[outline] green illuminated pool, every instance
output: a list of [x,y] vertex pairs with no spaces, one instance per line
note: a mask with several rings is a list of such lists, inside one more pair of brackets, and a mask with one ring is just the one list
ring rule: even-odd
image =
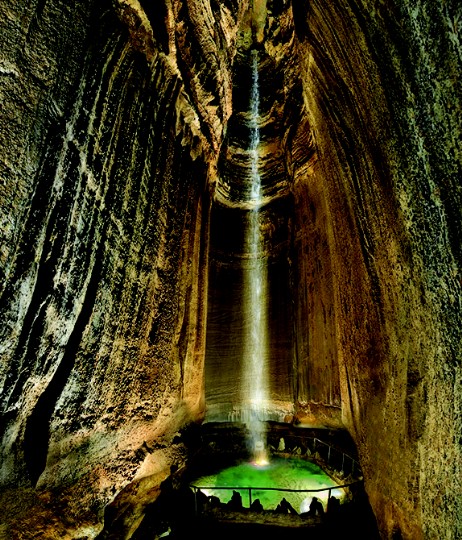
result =
[[195,486],[200,487],[202,492],[208,496],[213,495],[218,496],[223,503],[229,501],[232,495],[232,490],[216,489],[209,489],[219,487],[232,487],[241,493],[243,506],[249,508],[249,490],[244,488],[252,487],[251,494],[252,501],[258,498],[266,511],[275,508],[284,496],[297,512],[307,512],[313,496],[321,500],[325,510],[329,494],[328,490],[315,493],[295,493],[280,491],[267,491],[257,488],[284,488],[302,490],[314,490],[328,488],[332,488],[331,495],[341,500],[345,497],[344,490],[337,488],[336,482],[329,477],[318,465],[302,459],[290,458],[286,459],[273,457],[269,465],[259,466],[246,462],[222,470],[216,474],[201,477],[191,483]]

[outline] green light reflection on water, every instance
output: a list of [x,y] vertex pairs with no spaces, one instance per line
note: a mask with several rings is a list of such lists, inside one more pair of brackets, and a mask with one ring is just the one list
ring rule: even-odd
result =
[[[290,458],[286,459],[273,457],[269,465],[262,467],[247,462],[232,466],[222,470],[216,474],[201,477],[193,482],[196,487],[205,486],[239,487],[244,507],[249,507],[249,499],[248,490],[242,488],[273,487],[295,489],[310,489],[335,488],[338,484],[332,479],[316,464],[302,459]],[[264,491],[252,488],[252,500],[259,499],[263,506],[267,510],[275,508],[284,496],[288,500],[297,512],[306,512],[309,508],[313,495],[322,501],[325,510],[329,491],[314,493],[294,493],[279,491]],[[228,502],[232,495],[232,490],[201,489],[207,496],[214,495],[219,497],[222,502]],[[331,494],[342,501],[345,492],[341,489],[332,489]]]

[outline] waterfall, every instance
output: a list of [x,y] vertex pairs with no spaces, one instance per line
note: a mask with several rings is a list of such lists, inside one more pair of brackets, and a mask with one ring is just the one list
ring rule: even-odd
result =
[[[257,217],[256,222],[258,222],[259,207],[261,204],[261,180],[258,168],[259,164],[258,147],[260,142],[259,117],[259,85],[258,62],[258,52],[252,49],[252,84],[251,89],[250,112],[251,113],[250,120],[251,133],[250,146],[251,168],[251,191],[250,195],[251,201],[255,203],[253,212]],[[258,231],[252,231],[255,235]],[[257,243],[261,243],[259,239]],[[254,244],[253,240],[251,243]]]
[[267,259],[264,254],[264,247],[261,232],[261,215],[262,195],[258,148],[260,141],[259,122],[259,98],[258,53],[252,50],[252,75],[250,121],[251,132],[250,147],[251,173],[249,222],[246,234],[246,251],[248,255],[248,261],[245,265],[245,311],[246,331],[244,347],[242,397],[244,411],[244,418],[250,433],[250,445],[257,463],[267,462],[265,427],[268,393],[267,359],[268,345],[267,315],[268,311],[267,274]]

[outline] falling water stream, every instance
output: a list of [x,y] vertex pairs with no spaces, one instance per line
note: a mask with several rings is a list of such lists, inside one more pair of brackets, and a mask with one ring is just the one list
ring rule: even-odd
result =
[[268,393],[267,357],[268,345],[267,315],[268,311],[267,276],[267,260],[265,256],[260,224],[261,220],[262,190],[259,163],[258,147],[260,142],[259,121],[259,97],[258,52],[252,50],[252,74],[250,123],[251,131],[250,150],[251,172],[249,224],[246,236],[246,251],[248,255],[248,262],[245,266],[245,325],[246,329],[242,381],[242,402],[244,406],[244,418],[250,433],[250,445],[257,463],[263,464],[267,463],[266,440],[264,427],[265,413],[267,409]]

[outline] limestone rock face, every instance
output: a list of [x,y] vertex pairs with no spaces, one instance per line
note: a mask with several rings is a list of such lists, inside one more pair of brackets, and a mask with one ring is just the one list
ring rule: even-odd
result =
[[455,0],[410,4],[403,0],[391,4],[374,0],[298,1],[133,0],[0,2],[0,272],[1,502],[6,515],[0,524],[0,537],[95,538],[103,528],[104,511],[118,518],[120,538],[131,538],[173,464],[182,464],[187,453],[180,429],[203,419],[208,409],[225,416],[233,408],[235,363],[242,361],[241,276],[248,259],[242,240],[248,212],[250,50],[257,50],[261,96],[259,166],[263,187],[264,251],[270,262],[271,400],[302,423],[347,428],[356,443],[368,494],[383,538],[457,538],[462,536],[461,305],[462,157],[460,8]]
[[[134,1],[108,2],[77,2],[71,8],[58,1],[1,3],[2,28],[1,89],[2,93],[1,152],[2,271],[1,290],[2,320],[1,403],[2,407],[1,482],[4,489],[38,487],[29,498],[39,507],[48,504],[47,494],[51,489],[60,491],[60,508],[53,507],[44,518],[41,512],[13,515],[6,536],[18,529],[41,529],[40,519],[51,522],[43,537],[64,538],[49,514],[66,508],[68,535],[94,537],[102,525],[104,506],[130,481],[149,477],[155,487],[168,474],[170,463],[181,461],[181,444],[170,445],[178,429],[190,422],[202,419],[204,406],[203,366],[209,191],[224,122],[229,114],[231,86],[227,80],[241,7],[213,5],[207,2],[162,3],[160,10]],[[5,490],[6,502],[16,497]]]
[[317,288],[322,297],[327,290],[335,327],[344,419],[358,446],[369,496],[384,538],[456,538],[461,535],[461,467],[460,362],[461,244],[460,77],[461,44],[454,25],[457,18],[455,4],[432,3],[411,8],[407,2],[394,2],[394,8],[378,2],[320,2],[298,3],[294,13],[304,82],[304,94],[319,158],[311,173],[299,177],[300,191],[325,218],[323,237],[329,259],[321,257],[321,263],[326,269]]

